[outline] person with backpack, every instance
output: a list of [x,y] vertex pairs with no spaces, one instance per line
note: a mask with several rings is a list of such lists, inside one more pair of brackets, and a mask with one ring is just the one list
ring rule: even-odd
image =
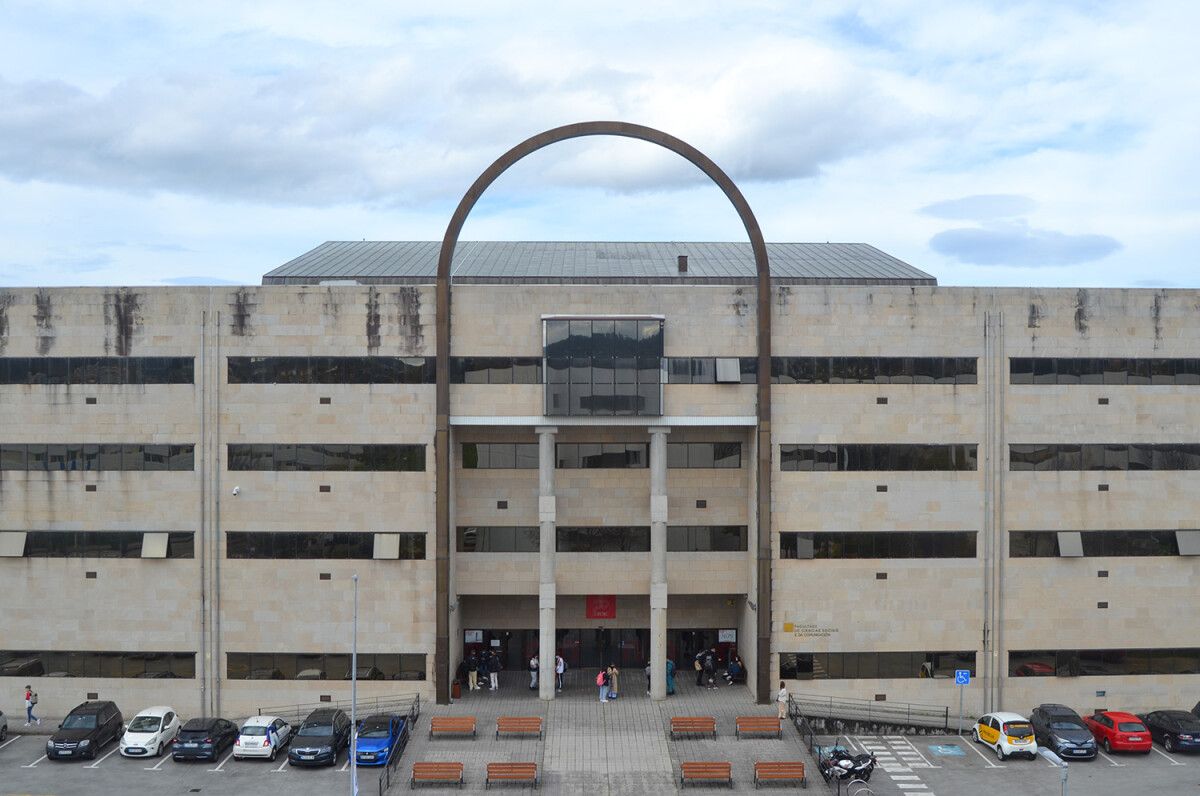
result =
[[538,688],[538,678],[539,662],[537,652],[529,659],[528,666],[530,677],[530,690],[534,690]]
[[694,659],[694,668],[696,672],[696,686],[700,686],[703,685],[703,678],[704,660],[707,654],[707,650],[701,649],[696,655]]
[[34,723],[41,725],[41,719],[34,716],[33,709],[38,701],[38,695],[32,691],[30,684],[25,686],[24,700],[27,716],[25,726],[29,726]]
[[596,678],[596,684],[599,689],[599,701],[602,703],[608,703],[608,692],[610,680],[607,668],[601,668]]
[[666,694],[670,696],[675,694],[675,678],[676,666],[674,660],[669,657],[666,662]]
[[717,688],[715,681],[717,660],[715,649],[707,652],[704,657],[703,662],[703,673],[707,688],[711,690]]
[[502,664],[499,656],[495,651],[491,651],[487,667],[490,685],[490,690],[497,691],[499,687],[498,678],[498,674],[502,668]]
[[556,654],[555,659],[555,671],[557,683],[557,691],[561,692],[563,689],[563,677],[566,667],[565,659],[560,654]]
[[480,666],[480,661],[473,650],[468,656],[466,661],[466,665],[468,677],[469,690],[478,690],[482,687],[478,683],[478,674]]

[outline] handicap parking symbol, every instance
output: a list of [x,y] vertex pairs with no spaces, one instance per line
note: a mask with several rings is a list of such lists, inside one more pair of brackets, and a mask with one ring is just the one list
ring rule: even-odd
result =
[[970,681],[970,670],[955,670],[955,684],[959,686],[969,685]]

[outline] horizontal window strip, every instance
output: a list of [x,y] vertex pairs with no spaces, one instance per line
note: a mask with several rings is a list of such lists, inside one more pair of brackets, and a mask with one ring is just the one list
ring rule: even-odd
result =
[[683,443],[667,443],[667,452],[668,468],[675,469],[740,469],[742,446],[740,442],[681,442]]
[[426,534],[414,532],[293,532],[280,531],[260,532],[228,531],[226,535],[226,557],[230,559],[377,559],[425,560],[426,555]]
[[620,552],[650,552],[650,528],[645,526],[604,526],[600,527],[557,527],[557,552],[570,553]]
[[786,471],[973,471],[977,469],[977,444],[791,444],[780,446],[781,470]]
[[[258,680],[351,680],[352,653],[227,652],[226,675],[228,679]],[[426,679],[426,653],[381,653],[357,652],[357,679],[364,680],[422,681]]]
[[538,469],[539,465],[538,443],[463,443],[461,447],[462,455],[462,468],[467,469]]
[[425,471],[425,444],[357,444],[323,443],[274,444],[270,443],[232,444],[228,445],[228,470],[233,471],[331,472],[346,471]]
[[648,443],[558,443],[556,447],[556,468],[561,469],[635,469],[648,467]]
[[506,553],[537,553],[540,549],[540,529],[536,526],[458,526],[457,531],[457,552],[464,553],[478,552],[487,553],[499,552]]
[[1191,674],[1200,673],[1200,648],[1132,648],[1126,649],[1052,650],[1013,650],[1009,652],[1009,677],[1056,677]]
[[195,677],[195,652],[141,652],[10,650],[0,650],[0,677],[34,678],[39,677],[135,678],[142,679],[191,679]]
[[745,552],[748,548],[748,526],[667,526],[667,552]]
[[976,558],[977,531],[894,531],[872,532],[854,531],[850,532],[782,532],[780,538],[782,559],[887,559]]
[[227,376],[229,384],[435,384],[435,357],[366,356],[362,357],[310,356],[292,356],[227,357]]
[[451,357],[450,383],[462,384],[543,384],[542,357]]
[[1190,534],[1200,540],[1200,530],[1137,530],[1113,530],[1109,531],[1011,531],[1009,535],[1009,554],[1011,558],[1078,557],[1124,557],[1177,556],[1181,553],[1177,534]]
[[1167,471],[1200,469],[1200,443],[1094,443],[1072,444],[1025,443],[1009,445],[1009,462],[1011,471],[1117,471],[1150,470]]
[[0,470],[38,472],[61,471],[193,471],[195,462],[194,444],[94,443],[0,443]]
[[194,384],[194,357],[0,357],[0,385],[134,385],[157,384]]
[[1010,358],[1010,385],[1045,384],[1142,385],[1200,385],[1200,358],[1068,358],[1045,357],[1041,358]]
[[883,679],[898,678],[913,679],[932,678],[953,680],[957,669],[967,669],[975,676],[975,650],[958,651],[844,652],[781,652],[779,658],[779,679],[813,680],[832,679]]
[[777,384],[977,384],[977,359],[973,357],[792,357],[772,357],[771,382]]
[[[0,531],[0,556],[39,558],[150,558],[189,559],[194,557],[194,533],[170,531]],[[23,540],[20,551],[8,548],[8,539]]]
[[[665,357],[665,366],[668,384],[705,384],[728,383],[755,384],[757,380],[757,359],[753,357]],[[725,365],[718,365],[718,361],[729,363],[727,371],[718,372]]]

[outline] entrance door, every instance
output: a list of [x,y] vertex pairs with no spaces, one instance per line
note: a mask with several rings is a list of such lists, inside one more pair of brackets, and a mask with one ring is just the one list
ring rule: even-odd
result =
[[668,656],[676,662],[677,667],[689,670],[695,657],[701,650],[716,647],[719,666],[726,664],[731,656],[737,654],[737,644],[732,642],[719,642],[719,633],[717,629],[675,629],[668,631]]
[[558,630],[558,648],[569,667],[592,669],[613,663],[622,669],[644,667],[649,659],[649,629],[616,629],[587,628]]

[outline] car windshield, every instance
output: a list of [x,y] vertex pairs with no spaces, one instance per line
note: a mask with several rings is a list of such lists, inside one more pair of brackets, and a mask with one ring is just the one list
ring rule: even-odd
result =
[[1125,732],[1145,732],[1146,730],[1143,724],[1136,722],[1119,722],[1117,726],[1120,731]]
[[333,727],[329,724],[309,724],[303,725],[297,734],[300,737],[316,737],[329,736],[333,734]]
[[1050,721],[1050,729],[1055,730],[1084,730],[1085,728],[1079,723],[1073,720],[1067,719],[1063,719],[1059,720]]
[[390,730],[388,724],[373,724],[365,726],[359,734],[360,738],[387,738],[390,734]]
[[136,716],[129,726],[128,731],[134,733],[150,733],[155,732],[159,729],[161,721],[161,717],[155,716]]
[[1200,732],[1200,721],[1187,714],[1176,719],[1178,725],[1180,730],[1191,733]]
[[244,736],[265,736],[267,733],[267,727],[260,725],[255,726],[244,726],[240,733]]
[[95,729],[97,725],[97,716],[94,714],[73,714],[67,716],[62,725],[62,729]]
[[1026,723],[1010,722],[1004,724],[1004,729],[1005,733],[1011,736],[1020,737],[1027,736],[1032,734],[1032,728],[1030,724]]

